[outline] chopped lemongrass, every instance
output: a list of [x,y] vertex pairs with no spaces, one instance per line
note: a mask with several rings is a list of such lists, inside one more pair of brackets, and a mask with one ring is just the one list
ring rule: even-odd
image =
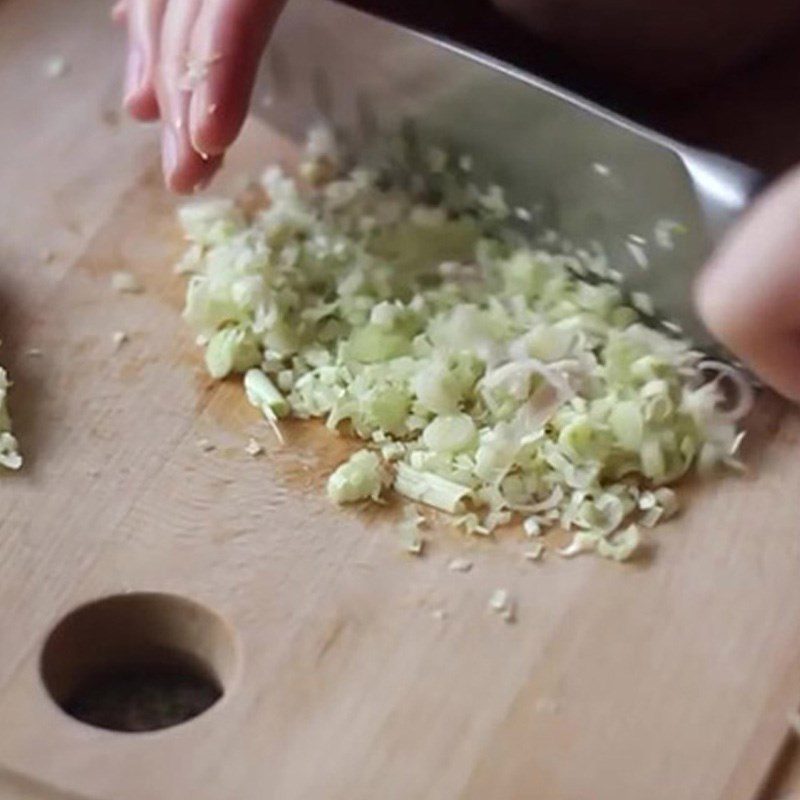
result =
[[249,332],[237,327],[227,327],[216,332],[210,339],[206,347],[205,356],[206,365],[209,373],[213,378],[220,379],[232,372],[242,372],[251,368],[258,364],[261,359],[261,353],[254,336]]
[[112,287],[116,292],[123,293],[139,293],[143,291],[143,286],[137,276],[126,270],[119,270],[113,272],[111,276],[111,283]]
[[618,561],[624,561],[629,559],[639,549],[641,542],[641,537],[638,529],[636,525],[630,525],[624,530],[616,534],[612,537],[602,537],[597,540],[597,552],[600,556]]
[[681,508],[675,491],[667,487],[660,487],[655,490],[654,495],[657,502],[663,513],[661,519],[667,520],[675,516]]
[[407,531],[402,535],[403,547],[406,552],[411,555],[418,556],[422,555],[425,547],[426,541],[419,533],[414,533]]
[[646,292],[631,292],[631,302],[634,307],[643,314],[650,316],[654,314],[655,310],[652,298]]
[[555,698],[547,697],[540,697],[536,702],[534,707],[537,713],[552,715],[557,713],[560,709],[560,704]]
[[201,438],[197,440],[197,445],[200,450],[204,452],[210,452],[216,449],[216,445],[212,441],[205,437],[201,437]]
[[453,558],[448,564],[448,571],[464,573],[471,571],[473,565],[472,561],[462,558]]
[[411,555],[420,556],[422,555],[426,545],[426,541],[419,531],[425,522],[425,518],[417,512],[416,508],[412,506],[404,509],[403,518],[399,525],[400,542],[404,550]]
[[[520,517],[530,538],[559,527],[574,535],[562,556],[591,550],[610,558],[628,557],[637,535],[628,526],[661,524],[678,510],[671,486],[688,473],[740,468],[741,421],[754,403],[751,386],[737,369],[703,358],[673,323],[656,321],[650,297],[625,287],[622,268],[595,242],[571,242],[552,228],[526,234],[516,220],[546,218],[544,205],[515,209],[499,186],[479,186],[473,177],[471,159],[400,143],[383,164],[344,171],[332,133],[321,129],[309,135],[308,158],[297,180],[276,167],[267,168],[259,184],[267,203],[213,199],[192,202],[179,211],[188,244],[179,269],[189,275],[185,313],[214,377],[243,372],[246,393],[282,441],[279,418],[323,418],[328,428],[370,443],[371,480],[351,464],[332,481],[332,496],[380,497],[391,476],[397,494],[457,516],[454,523],[470,534],[487,535]],[[651,233],[620,235],[620,244],[643,269],[648,266],[648,247],[664,247],[665,235],[679,228],[665,221]],[[610,175],[609,167],[595,163],[598,175]]]
[[498,588],[491,594],[488,604],[491,611],[499,615],[508,623],[514,622],[516,617],[516,603],[507,590],[502,588]]
[[689,230],[683,225],[673,220],[667,219],[662,219],[657,222],[654,228],[654,238],[659,247],[667,250],[671,250],[675,247],[674,236],[686,234]]
[[530,537],[536,537],[541,535],[543,531],[540,521],[534,517],[527,517],[523,523],[523,529],[526,535]]
[[404,444],[400,442],[387,442],[381,446],[381,454],[384,460],[391,463],[400,459],[406,454],[406,448]]
[[654,492],[648,491],[644,491],[639,495],[638,502],[638,507],[643,511],[647,511],[656,507],[658,501]]
[[544,545],[540,542],[535,542],[530,548],[523,552],[523,557],[529,561],[539,561],[543,557],[545,550]]
[[516,207],[514,210],[514,215],[519,219],[524,222],[531,222],[533,218],[532,213],[527,209],[523,207]]
[[412,501],[419,502],[449,513],[457,513],[462,507],[463,501],[470,493],[468,488],[448,480],[431,472],[423,472],[401,462],[397,466],[393,488],[401,495]]
[[597,543],[599,536],[581,532],[574,535],[572,541],[565,547],[558,550],[559,555],[566,558],[570,558],[585,552],[590,552],[596,549]]
[[11,424],[7,404],[7,395],[10,382],[4,369],[0,366],[0,466],[14,470],[20,469],[22,463],[22,459],[18,451],[18,442],[11,432]]
[[653,506],[644,512],[638,520],[639,524],[647,528],[655,527],[662,519],[664,512],[662,508],[658,506]]
[[472,535],[478,535],[485,536],[491,533],[486,527],[482,525],[477,514],[471,512],[458,517],[454,521],[455,526],[460,528],[466,533]]
[[643,246],[633,241],[627,241],[626,244],[628,250],[636,264],[643,270],[649,269],[649,260]]
[[489,602],[490,608],[495,611],[502,611],[506,606],[509,599],[509,594],[507,590],[503,589],[496,589],[491,596]]
[[469,449],[477,442],[477,429],[472,418],[465,414],[445,415],[435,417],[424,430],[422,436],[423,442],[432,452],[453,453]]
[[19,469],[22,464],[22,458],[18,451],[18,444],[16,439],[9,431],[0,432],[0,466],[13,470]]
[[380,461],[376,454],[367,450],[359,450],[334,471],[327,482],[327,493],[331,500],[338,504],[350,503],[368,499],[377,500],[382,490],[384,482]]
[[245,447],[245,452],[249,455],[255,457],[263,453],[264,449],[262,445],[255,439],[251,437],[248,441]]
[[125,331],[120,330],[112,332],[112,342],[117,349],[129,340],[129,335]]

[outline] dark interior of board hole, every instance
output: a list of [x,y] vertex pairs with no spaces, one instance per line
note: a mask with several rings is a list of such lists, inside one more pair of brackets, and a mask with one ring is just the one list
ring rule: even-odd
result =
[[202,714],[221,699],[230,683],[235,667],[236,648],[232,631],[218,615],[191,600],[171,595],[151,593],[136,593],[108,597],[84,605],[71,612],[58,623],[48,637],[42,652],[40,666],[44,685],[50,696],[65,713],[82,722],[100,728],[131,733],[153,731],[181,724]]

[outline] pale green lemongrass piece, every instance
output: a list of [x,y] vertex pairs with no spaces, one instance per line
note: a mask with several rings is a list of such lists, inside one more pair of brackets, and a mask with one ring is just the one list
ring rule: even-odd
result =
[[412,501],[419,502],[449,513],[458,513],[463,507],[463,502],[470,494],[469,488],[455,483],[430,472],[423,472],[401,462],[397,465],[393,488],[401,495]]
[[17,440],[11,432],[11,423],[7,403],[7,394],[10,383],[6,371],[0,366],[0,466],[13,470],[19,469],[22,464],[22,459],[19,453]]
[[289,403],[266,374],[261,369],[253,368],[246,372],[244,378],[244,386],[247,398],[250,403],[260,409],[265,413],[280,418],[289,414],[291,409]]

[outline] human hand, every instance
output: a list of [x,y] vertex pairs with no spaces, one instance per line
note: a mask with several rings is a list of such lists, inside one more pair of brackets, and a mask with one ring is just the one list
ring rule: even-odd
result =
[[205,185],[220,166],[225,152],[237,136],[245,119],[260,57],[285,0],[120,0],[114,8],[113,18],[128,25],[128,50],[124,103],[131,116],[142,121],[161,120],[162,161],[166,185],[175,192],[189,193]]
[[697,283],[695,297],[699,312],[710,331],[768,384],[792,400],[800,401],[800,167],[796,167],[773,186],[754,206],[727,238],[706,266]]

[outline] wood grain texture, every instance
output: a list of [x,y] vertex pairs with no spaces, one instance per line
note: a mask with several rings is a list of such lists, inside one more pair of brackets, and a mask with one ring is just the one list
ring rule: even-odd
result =
[[[0,198],[0,357],[16,379],[11,406],[27,461],[23,472],[0,481],[0,720],[0,798],[12,800],[262,800],[266,798],[541,798],[545,800],[752,800],[786,736],[786,713],[800,701],[800,502],[800,419],[774,398],[764,397],[748,451],[754,475],[687,489],[689,510],[655,536],[652,556],[629,566],[584,559],[526,564],[518,536],[484,544],[435,530],[427,557],[413,560],[401,551],[387,515],[332,510],[322,494],[325,475],[348,445],[310,425],[288,426],[288,446],[280,447],[233,381],[211,386],[179,314],[184,282],[169,269],[181,245],[172,214],[176,202],[160,189],[154,132],[108,122],[122,59],[119,40],[105,26],[105,3],[8,0],[0,8],[0,132],[2,194]],[[238,662],[224,700],[199,719],[170,731],[132,736],[91,729],[68,718],[46,697],[37,664],[44,637],[56,620],[85,600],[133,590],[172,592],[206,604],[236,630]],[[230,159],[222,188],[274,158],[291,158],[292,147],[253,122]],[[519,603],[518,623],[509,626],[485,609],[495,587],[509,588]],[[120,267],[134,271],[146,287],[142,295],[115,295],[108,276]],[[42,62],[63,52],[73,69],[59,81],[42,77]],[[456,552],[476,562],[469,575],[451,573],[446,565]],[[243,449],[252,434],[268,451],[255,460]],[[131,339],[115,354],[111,334],[122,328]],[[41,264],[43,246],[55,250],[54,263]],[[199,451],[201,437],[215,442],[214,452]]]

